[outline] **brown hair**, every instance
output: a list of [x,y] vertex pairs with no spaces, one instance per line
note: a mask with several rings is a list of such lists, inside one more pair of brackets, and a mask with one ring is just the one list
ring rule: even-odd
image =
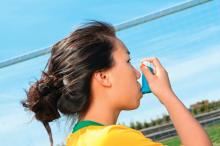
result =
[[[53,46],[51,51],[51,55],[45,68],[42,72],[41,78],[34,83],[30,85],[30,88],[26,91],[27,99],[23,100],[22,103],[23,106],[34,113],[37,120],[41,121],[45,127],[49,135],[51,145],[53,145],[53,141],[51,129],[48,123],[60,117],[60,112],[65,115],[74,117],[78,113],[85,110],[88,106],[90,94],[90,83],[92,75],[95,71],[109,69],[114,65],[112,54],[113,50],[114,52],[113,39],[111,39],[116,37],[114,28],[109,24],[102,22],[95,21],[91,21],[83,25],[77,29],[67,37],[62,40],[58,42]],[[46,71],[44,70],[48,67]]]

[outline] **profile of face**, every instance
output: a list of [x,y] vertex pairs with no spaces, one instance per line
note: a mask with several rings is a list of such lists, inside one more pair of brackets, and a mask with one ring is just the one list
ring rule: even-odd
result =
[[100,89],[107,94],[105,98],[106,103],[114,108],[121,110],[132,110],[137,108],[140,104],[140,100],[142,96],[141,87],[140,83],[137,80],[140,78],[141,74],[138,70],[136,70],[129,60],[130,60],[129,52],[127,48],[123,43],[122,41],[117,38],[115,39],[114,40],[114,47],[116,48],[113,52],[113,54],[114,66],[105,73],[104,72],[103,79],[104,81],[102,82],[105,87],[107,87],[108,88]]

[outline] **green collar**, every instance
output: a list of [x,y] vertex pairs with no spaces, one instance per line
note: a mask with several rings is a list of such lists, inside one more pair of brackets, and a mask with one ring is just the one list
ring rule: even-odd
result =
[[72,132],[73,133],[77,131],[82,128],[93,125],[98,126],[105,126],[103,124],[95,122],[96,121],[87,120],[83,120],[85,121],[80,121],[77,123],[76,124],[73,129]]

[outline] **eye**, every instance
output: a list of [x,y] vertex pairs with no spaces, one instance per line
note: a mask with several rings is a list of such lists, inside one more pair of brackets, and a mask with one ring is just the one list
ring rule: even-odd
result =
[[126,62],[130,63],[131,59],[130,59]]

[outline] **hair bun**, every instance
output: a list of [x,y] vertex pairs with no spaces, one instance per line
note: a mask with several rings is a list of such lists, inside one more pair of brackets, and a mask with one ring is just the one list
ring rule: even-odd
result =
[[53,75],[49,75],[48,73],[44,72],[43,72],[41,80],[39,80],[37,84],[37,88],[39,92],[39,93],[41,96],[45,96],[51,92],[55,90],[56,90],[62,86],[61,83],[60,84],[58,78]]
[[39,83],[38,85],[38,89],[41,96],[45,96],[46,95],[50,92],[50,88],[48,84],[49,83]]
[[62,88],[61,85],[63,84],[60,84],[58,78],[52,75],[50,75],[47,73],[43,72],[41,79],[31,85],[31,86],[28,93],[26,91],[28,99],[22,102],[23,106],[29,109],[35,113],[35,115],[36,119],[37,119],[44,122],[49,122],[54,120],[60,117],[60,115],[57,108],[57,102],[59,99],[62,93],[61,92]]

